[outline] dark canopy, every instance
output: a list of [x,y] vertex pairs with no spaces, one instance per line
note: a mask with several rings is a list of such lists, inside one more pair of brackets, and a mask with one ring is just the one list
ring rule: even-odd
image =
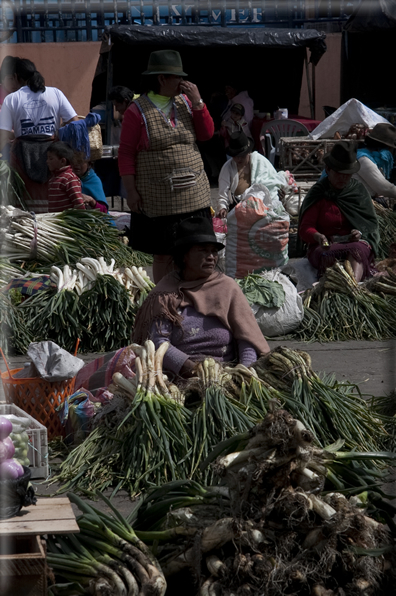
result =
[[114,85],[126,85],[136,92],[144,92],[144,79],[139,76],[146,69],[149,55],[153,51],[165,48],[174,48],[181,52],[184,69],[188,74],[191,81],[197,84],[204,99],[208,104],[213,94],[224,92],[224,85],[233,83],[242,90],[247,90],[255,102],[255,107],[261,111],[271,112],[279,107],[287,107],[292,114],[298,113],[299,102],[304,60],[308,48],[311,60],[315,65],[326,50],[325,34],[311,29],[273,29],[257,27],[179,26],[158,26],[120,25],[106,28],[101,50],[101,56],[94,81],[91,106],[105,99],[106,89],[107,54],[111,46]]
[[363,0],[348,20],[343,29],[349,32],[364,32],[377,30],[392,29],[396,27],[396,4],[395,0]]
[[396,0],[363,0],[344,26],[342,50],[342,68],[341,101],[343,103],[352,97],[357,98],[372,109],[384,107],[396,109],[396,88],[392,83],[392,62],[396,47]]
[[234,46],[242,47],[251,46],[264,46],[268,48],[295,48],[308,47],[311,52],[311,61],[316,64],[326,50],[325,40],[325,34],[312,29],[282,29],[258,27],[244,28],[232,27],[228,28],[204,26],[175,26],[171,27],[157,26],[120,25],[105,28],[105,37],[111,36],[112,43],[122,42],[127,44],[152,45],[167,47],[193,46],[197,47]]

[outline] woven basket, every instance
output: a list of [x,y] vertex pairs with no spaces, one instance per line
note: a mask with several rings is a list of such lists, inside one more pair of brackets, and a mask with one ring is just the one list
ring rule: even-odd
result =
[[[101,128],[99,123],[98,123],[92,127],[88,127],[88,132],[90,147],[90,161],[95,161],[101,159],[103,154],[103,144]],[[79,120],[86,118],[84,116],[78,115]]]
[[103,154],[103,145],[101,128],[99,123],[88,129],[89,131],[90,153],[90,161],[95,161],[101,159]]
[[14,404],[26,412],[46,427],[48,432],[48,439],[50,440],[58,436],[65,436],[64,428],[61,423],[56,409],[62,404],[65,398],[73,394],[75,383],[75,377],[61,382],[50,382],[40,378],[13,378],[13,375],[23,369],[17,368],[1,374],[6,403],[10,404]]
[[[57,382],[51,382],[39,377],[31,378],[14,378],[14,375],[22,369],[20,368],[10,370],[6,359],[0,347],[0,352],[6,365],[7,371],[0,374],[2,380],[6,403],[16,405],[47,428],[48,438],[50,440],[58,436],[65,436],[65,430],[61,423],[60,419],[56,410],[64,402],[65,398],[73,394],[74,390],[76,377]],[[74,355],[76,356],[80,340],[77,339]]]

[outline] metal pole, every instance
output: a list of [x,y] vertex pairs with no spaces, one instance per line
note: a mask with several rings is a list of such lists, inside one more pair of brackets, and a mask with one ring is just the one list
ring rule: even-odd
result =
[[[108,98],[109,92],[113,85],[113,74],[112,55],[112,51],[110,47],[107,57],[107,72],[106,95],[106,126],[105,135],[106,145],[111,145],[111,138],[112,118],[113,104]],[[111,38],[109,38],[109,43],[111,43]]]
[[308,60],[307,49],[305,49],[305,56],[304,60],[305,62],[306,74],[308,93],[310,108],[311,118],[314,119],[314,110],[312,94],[310,77],[309,70],[309,65]]

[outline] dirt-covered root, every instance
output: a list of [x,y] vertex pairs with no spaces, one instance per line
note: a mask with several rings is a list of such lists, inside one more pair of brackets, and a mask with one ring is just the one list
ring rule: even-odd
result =
[[314,439],[312,433],[308,430],[298,421],[286,411],[281,409],[277,409],[267,414],[263,421],[255,426],[251,431],[251,438],[246,448],[247,450],[259,447],[263,449],[269,449],[276,446],[278,454],[285,454],[298,447],[306,447],[312,443]]

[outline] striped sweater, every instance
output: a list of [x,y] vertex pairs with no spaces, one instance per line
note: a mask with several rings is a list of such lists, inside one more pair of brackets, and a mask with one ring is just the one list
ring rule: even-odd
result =
[[70,165],[67,165],[54,172],[49,181],[48,186],[48,212],[60,212],[69,209],[85,209],[85,205],[82,198],[81,187],[81,183],[79,178],[73,171]]

